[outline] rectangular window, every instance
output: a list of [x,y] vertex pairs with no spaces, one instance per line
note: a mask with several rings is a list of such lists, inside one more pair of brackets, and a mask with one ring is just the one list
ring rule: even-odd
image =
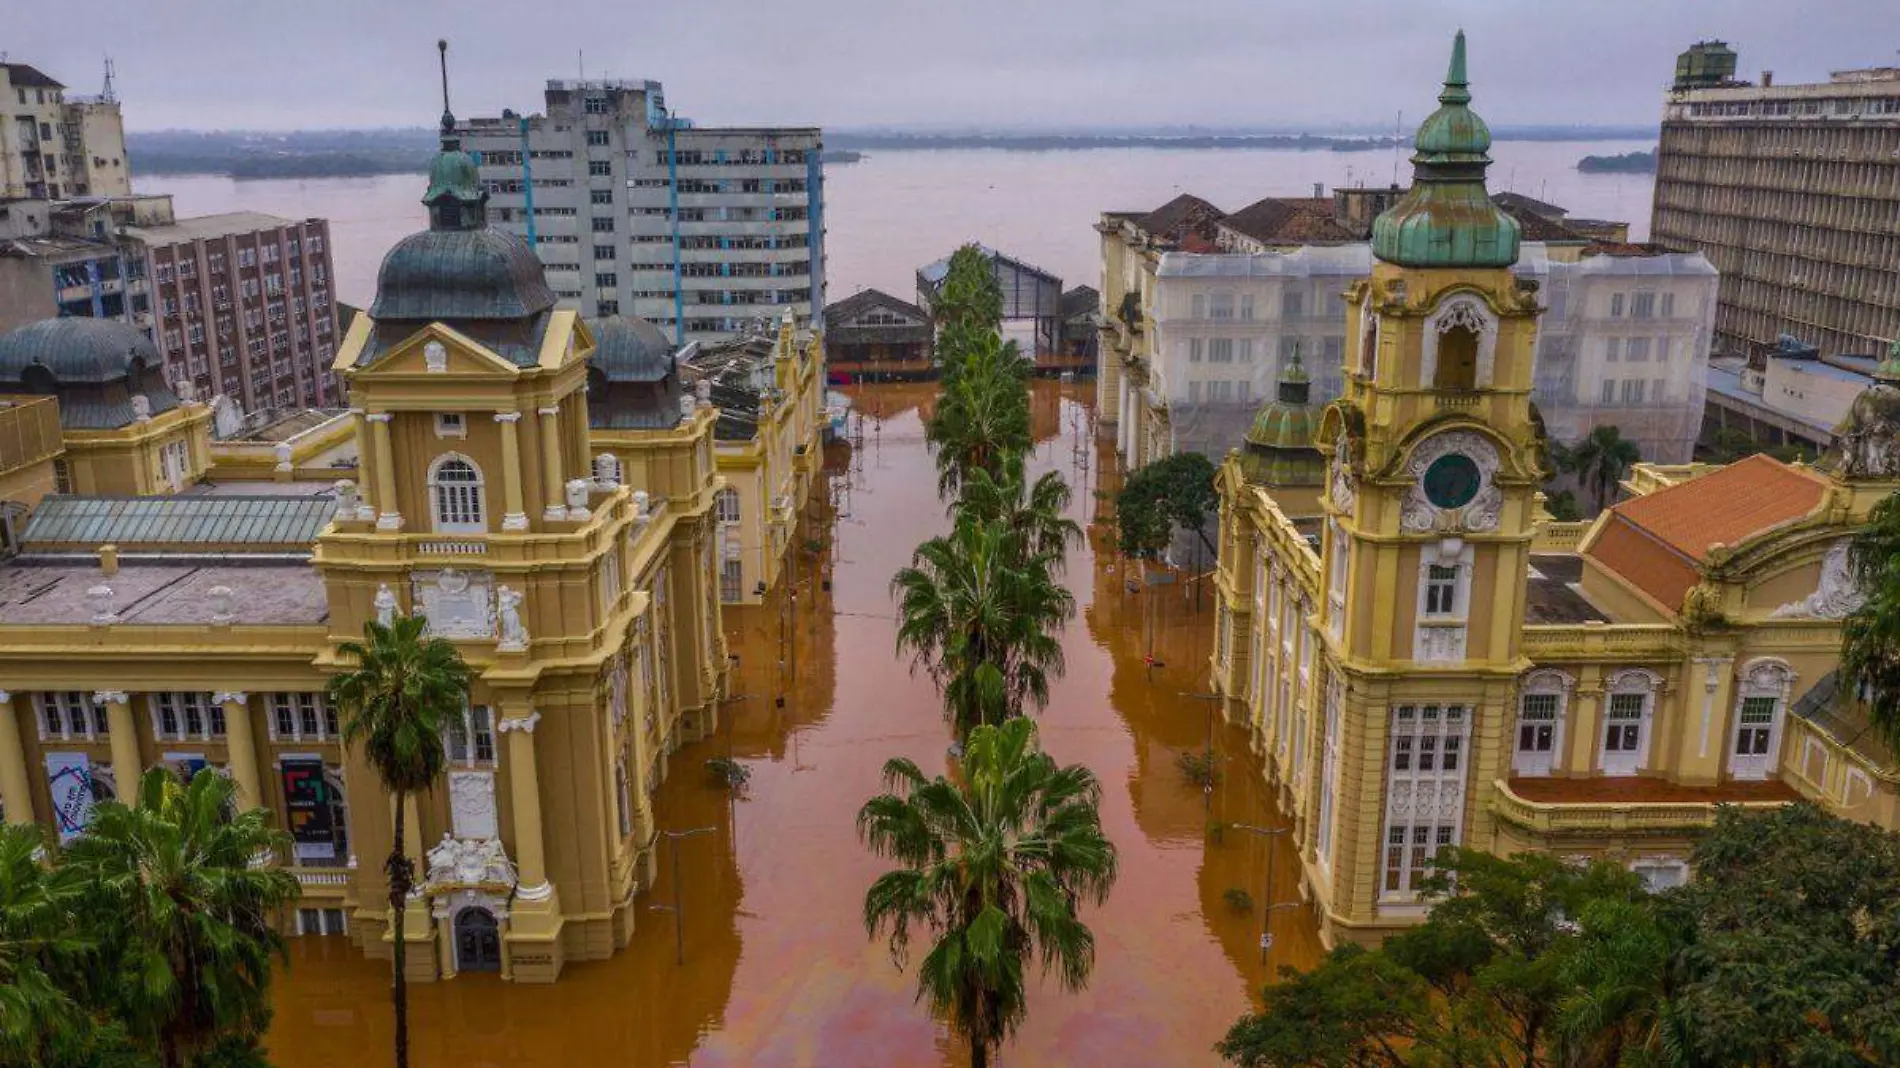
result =
[[591,219],[591,228],[593,233],[612,233],[615,229],[615,219],[610,216],[596,216]]
[[1606,753],[1635,754],[1640,752],[1642,742],[1643,722],[1647,699],[1644,694],[1611,694],[1609,703],[1604,748]]
[[1189,343],[1188,359],[1190,363],[1198,363],[1203,361],[1204,340],[1199,338],[1190,338]]
[[1245,321],[1251,321],[1254,317],[1254,306],[1255,296],[1251,293],[1240,293],[1238,319]]
[[588,161],[588,173],[590,177],[612,177],[611,161]]
[[1190,301],[1190,319],[1200,320],[1206,317],[1206,295],[1197,293],[1192,295]]
[[1655,292],[1639,292],[1634,294],[1631,303],[1631,317],[1638,319],[1649,319],[1654,317],[1655,310],[1656,296]]
[[490,709],[486,706],[466,706],[460,713],[449,715],[444,726],[446,752],[450,763],[464,767],[492,767],[495,762],[495,747]]
[[1620,292],[1611,294],[1610,315],[1613,318],[1620,318],[1624,316],[1625,300],[1625,295]]
[[[1462,822],[1464,772],[1461,753],[1469,726],[1465,708],[1458,706],[1407,706],[1395,708],[1390,719],[1389,782],[1386,821],[1386,848],[1381,886],[1382,897],[1404,899],[1416,894],[1439,848],[1457,843]],[[1417,805],[1412,800],[1419,796],[1436,796],[1437,805]]]
[[1626,357],[1628,362],[1635,363],[1645,363],[1649,361],[1651,341],[1649,338],[1630,338],[1627,343]]
[[1606,378],[1601,381],[1600,396],[1600,404],[1615,404],[1617,393],[1617,380]]
[[213,695],[207,692],[160,692],[152,694],[154,735],[160,740],[199,740],[222,737],[226,734],[223,707],[211,699]]
[[616,257],[616,250],[614,245],[593,245],[593,258],[596,260],[614,260]]
[[1429,564],[1426,594],[1426,614],[1430,616],[1447,616],[1455,614],[1459,568]]
[[609,132],[604,130],[591,130],[586,132],[586,144],[590,146],[599,147],[609,146],[610,140]]
[[1748,697],[1743,700],[1740,711],[1735,753],[1739,756],[1764,756],[1768,754],[1772,726],[1779,701],[1776,697]]
[[1304,292],[1299,290],[1290,289],[1282,293],[1282,318],[1298,318],[1304,316]]
[[592,190],[590,193],[590,200],[593,205],[611,205],[613,202],[613,194],[612,190]]
[[91,740],[105,737],[108,732],[108,721],[104,706],[94,704],[87,693],[78,691],[41,692],[34,696],[39,714],[41,740]]
[[1233,363],[1233,338],[1215,338],[1208,341],[1208,358],[1210,363]]
[[339,735],[338,713],[317,692],[271,693],[271,716],[270,723],[273,739],[281,741],[324,741],[336,739]]
[[1560,699],[1558,694],[1532,693],[1521,697],[1517,749],[1520,754],[1548,754],[1552,749]]
[[1234,294],[1230,292],[1221,292],[1210,295],[1209,305],[1209,318],[1216,320],[1231,320],[1234,316]]
[[1672,291],[1661,294],[1660,315],[1664,318],[1673,318],[1675,313],[1675,295]]
[[1253,339],[1249,338],[1236,339],[1236,354],[1238,361],[1243,364],[1251,364],[1253,360]]
[[595,286],[602,288],[613,288],[617,286],[617,274],[610,272],[602,272],[595,275]]
[[741,600],[743,595],[743,565],[741,559],[728,559],[723,561],[720,578],[721,598],[724,603],[735,603]]
[[1622,381],[1621,394],[1621,402],[1626,405],[1638,405],[1643,404],[1646,386],[1646,380],[1640,379],[1626,379]]

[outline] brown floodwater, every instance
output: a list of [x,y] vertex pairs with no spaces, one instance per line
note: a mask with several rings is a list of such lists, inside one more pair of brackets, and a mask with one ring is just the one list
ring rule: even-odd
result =
[[[879,791],[882,762],[904,754],[929,771],[943,769],[950,735],[931,684],[894,653],[890,578],[919,543],[948,526],[920,425],[935,390],[928,384],[854,387],[851,442],[828,448],[826,473],[806,513],[818,549],[801,561],[798,597],[727,613],[725,626],[740,657],[720,734],[682,750],[654,802],[661,829],[717,828],[679,844],[686,964],[676,965],[673,916],[643,907],[631,946],[608,961],[571,964],[554,986],[511,985],[485,974],[411,987],[412,1064],[419,1068],[713,1065],[931,1066],[967,1064],[967,1056],[915,998],[915,979],[864,933],[862,892],[888,866],[858,843],[853,820],[861,802]],[[1210,842],[1210,823],[1281,827],[1242,729],[1211,721],[1205,692],[1213,626],[1212,590],[1187,580],[1145,587],[1116,557],[1101,489],[1118,481],[1109,452],[1095,441],[1092,385],[1036,384],[1036,470],[1061,470],[1074,489],[1073,516],[1088,529],[1088,544],[1072,549],[1066,579],[1081,609],[1062,639],[1068,667],[1039,718],[1043,747],[1061,762],[1089,765],[1103,782],[1102,822],[1120,852],[1121,875],[1108,902],[1085,913],[1098,945],[1088,990],[1068,995],[1051,978],[1032,986],[1028,1020],[1000,1057],[1001,1065],[1213,1065],[1212,1045],[1257,999],[1270,967],[1311,965],[1320,953],[1315,927],[1304,907],[1275,911],[1270,966],[1259,951],[1262,904],[1295,898],[1296,862],[1288,841],[1230,831]],[[366,960],[341,937],[301,937],[275,987],[270,1057],[284,1068],[386,1063],[391,1033],[387,963]],[[728,749],[752,770],[745,795],[732,802],[699,768]],[[1177,761],[1212,744],[1221,774],[1211,793],[1188,782]],[[642,906],[672,903],[673,859],[662,853],[658,882]],[[1274,849],[1274,891],[1265,889],[1268,848]],[[1248,909],[1227,900],[1236,888],[1252,898]]]

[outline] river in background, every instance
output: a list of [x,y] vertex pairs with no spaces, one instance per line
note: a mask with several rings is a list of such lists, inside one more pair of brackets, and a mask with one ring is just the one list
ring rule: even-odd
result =
[[[1150,210],[1183,192],[1192,192],[1231,212],[1263,196],[1311,196],[1313,185],[1383,184],[1409,175],[1409,165],[1392,152],[1130,149],[1033,152],[985,150],[871,152],[860,162],[826,168],[828,298],[835,300],[869,286],[907,297],[914,291],[914,269],[974,239],[1058,274],[1069,285],[1099,285],[1099,243],[1092,227],[1103,210]],[[373,299],[376,270],[384,253],[397,239],[426,225],[421,174],[356,178],[237,180],[219,176],[151,176],[137,181],[139,192],[171,192],[181,216],[248,210],[296,218],[321,217],[330,220],[338,300],[361,306]],[[1653,187],[1650,175],[1582,174],[1574,169],[1580,157],[1650,149],[1650,142],[1513,142],[1494,144],[1490,188],[1510,189],[1565,207],[1579,217],[1626,220],[1638,241],[1647,235]]]

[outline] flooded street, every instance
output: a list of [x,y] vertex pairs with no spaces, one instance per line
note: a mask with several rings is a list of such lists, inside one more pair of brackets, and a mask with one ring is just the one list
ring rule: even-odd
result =
[[[570,965],[555,986],[512,985],[483,974],[409,988],[415,1068],[712,1065],[960,1065],[966,1054],[915,1000],[915,975],[895,969],[882,942],[868,940],[861,917],[863,891],[887,866],[857,841],[855,811],[878,790],[884,760],[908,755],[930,773],[943,769],[950,732],[930,683],[895,655],[890,579],[919,542],[948,527],[919,418],[935,384],[853,388],[852,444],[835,445],[806,516],[819,549],[799,561],[796,597],[724,615],[738,663],[719,734],[679,752],[655,802],[662,830],[717,829],[679,843],[679,868],[662,852],[658,882],[642,906],[672,904],[675,874],[684,893],[684,966],[676,964],[674,916],[643,907],[632,945],[609,961]],[[1118,476],[1092,435],[1093,386],[1037,383],[1035,473],[1055,468],[1069,480],[1090,544],[1072,549],[1066,579],[1081,609],[1063,637],[1067,669],[1040,719],[1043,748],[1062,763],[1084,762],[1103,780],[1103,827],[1121,851],[1121,875],[1107,904],[1084,912],[1099,946],[1090,988],[1073,996],[1042,980],[1031,989],[1028,1021],[998,1060],[1002,1065],[1216,1064],[1211,1046],[1256,997],[1266,974],[1259,949],[1262,905],[1294,899],[1297,864],[1287,841],[1231,832],[1210,843],[1208,826],[1231,821],[1278,826],[1242,730],[1212,722],[1204,692],[1214,616],[1212,591],[1185,581],[1130,591],[1096,492]],[[293,939],[292,965],[278,978],[270,1057],[285,1068],[387,1064],[391,1029],[387,963],[363,960],[341,937]],[[1309,912],[1293,907],[1274,913],[1272,964],[1310,965],[1320,953]],[[732,802],[701,766],[728,749],[752,770],[746,794]],[[1211,743],[1222,775],[1209,796],[1185,778],[1176,760]],[[1269,842],[1276,851],[1272,894],[1265,888]],[[1230,905],[1228,890],[1246,891],[1252,907]]]

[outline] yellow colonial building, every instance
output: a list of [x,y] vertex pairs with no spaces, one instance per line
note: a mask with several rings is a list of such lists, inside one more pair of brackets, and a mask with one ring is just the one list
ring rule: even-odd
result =
[[[334,364],[353,406],[346,421],[316,416],[221,447],[208,444],[208,409],[147,379],[149,341],[40,323],[0,340],[0,394],[52,394],[61,410],[67,492],[37,500],[0,569],[0,795],[7,820],[41,820],[66,838],[82,833],[91,807],[152,765],[219,768],[234,779],[244,802],[270,808],[295,841],[284,862],[305,888],[294,929],[348,934],[371,956],[387,955],[390,923],[382,861],[391,844],[393,806],[359,753],[340,746],[338,715],[321,693],[366,621],[413,613],[458,647],[477,675],[468,704],[444,729],[450,768],[440,790],[409,802],[407,851],[423,874],[406,923],[413,980],[487,969],[521,981],[553,981],[567,961],[605,958],[630,939],[638,894],[653,874],[651,793],[668,771],[668,753],[713,729],[726,677],[714,500],[723,485],[714,457],[715,412],[682,388],[671,358],[654,363],[628,346],[640,331],[628,321],[584,322],[562,308],[522,238],[486,228],[486,197],[474,161],[446,136],[425,196],[431,227],[399,242],[383,260],[375,303],[351,324]],[[123,455],[88,449],[95,431],[129,440]]]
[[1513,276],[1521,232],[1484,194],[1489,131],[1470,109],[1461,34],[1438,110],[1418,129],[1413,189],[1374,223],[1372,275],[1348,287],[1344,397],[1314,414],[1295,374],[1220,471],[1219,626],[1211,673],[1232,718],[1247,724],[1299,845],[1303,889],[1327,942],[1372,941],[1425,915],[1418,889],[1437,849],[1449,845],[1618,859],[1661,887],[1685,878],[1687,850],[1718,804],[1775,805],[1806,796],[1847,817],[1900,827],[1900,779],[1891,754],[1866,738],[1864,713],[1835,686],[1841,618],[1860,602],[1846,572],[1847,542],[1873,506],[1900,485],[1900,352],[1844,432],[1856,445],[1821,471],[1758,457],[1730,467],[1639,468],[1626,487],[1632,496],[1589,523],[1554,523],[1539,505],[1546,438],[1530,392],[1541,301],[1535,281]]

